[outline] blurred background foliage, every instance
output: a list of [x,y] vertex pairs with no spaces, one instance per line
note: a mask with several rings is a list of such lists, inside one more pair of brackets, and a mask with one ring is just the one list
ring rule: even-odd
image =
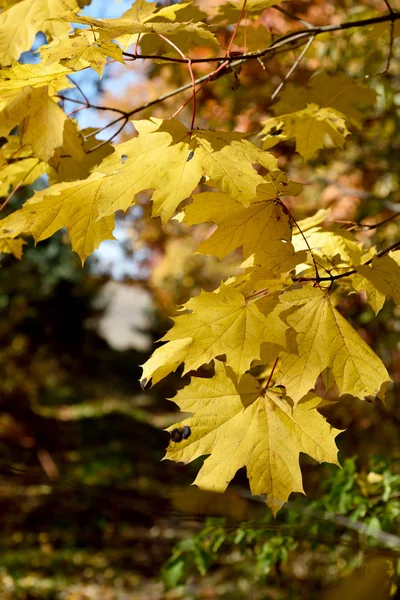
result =
[[[393,380],[386,404],[361,402],[345,396],[338,404],[329,397],[321,410],[334,426],[348,429],[338,438],[342,470],[301,457],[307,498],[295,495],[274,521],[263,504],[249,498],[245,472],[239,472],[226,494],[218,498],[189,487],[199,466],[160,462],[169,438],[163,428],[174,422],[176,406],[167,400],[190,379],[174,373],[147,392],[139,388],[140,367],[168,327],[176,307],[204,289],[213,290],[236,269],[238,254],[221,261],[194,253],[199,242],[208,234],[208,227],[189,228],[175,219],[162,228],[159,219],[152,219],[150,196],[142,193],[134,210],[117,220],[117,242],[106,242],[84,269],[70,249],[65,232],[35,247],[28,239],[21,260],[1,254],[0,287],[0,505],[1,516],[0,600],[92,600],[224,598],[318,599],[399,597],[400,434],[400,329],[399,310],[389,301],[376,318],[363,295],[342,296],[340,308],[386,363]],[[309,216],[321,208],[331,208],[331,218],[356,229],[358,240],[384,248],[400,239],[400,218],[376,228],[358,226],[360,222],[373,225],[395,215],[400,209],[399,163],[400,159],[400,47],[396,38],[388,71],[377,76],[388,62],[390,28],[377,27],[317,38],[294,75],[292,85],[304,86],[315,72],[344,73],[376,90],[377,102],[361,128],[354,127],[344,150],[326,149],[306,164],[290,142],[282,142],[272,150],[292,179],[310,184],[289,206],[298,218]],[[209,83],[200,96],[197,126],[247,132],[256,144],[261,121],[274,115],[271,96],[297,56],[291,52],[276,56],[265,65],[249,62],[238,74]],[[187,82],[187,70],[173,64],[138,63],[116,68],[100,82],[91,74],[91,94],[105,105],[128,109]],[[291,13],[316,25],[372,16],[387,9],[384,1],[364,0],[361,6],[349,1],[294,0],[283,5]],[[260,22],[278,34],[302,26],[278,10],[271,9],[247,24],[246,42],[240,29],[235,50],[260,43]],[[42,177],[31,185],[22,186],[4,211],[7,215],[47,181]],[[180,95],[139,116],[168,118],[182,103]],[[98,1],[92,3],[100,17],[111,3]],[[222,26],[217,33],[227,46],[231,30]],[[197,0],[197,5],[208,13],[217,2]],[[208,48],[193,48],[193,56],[203,56]],[[196,75],[202,75],[209,67],[194,65]]]

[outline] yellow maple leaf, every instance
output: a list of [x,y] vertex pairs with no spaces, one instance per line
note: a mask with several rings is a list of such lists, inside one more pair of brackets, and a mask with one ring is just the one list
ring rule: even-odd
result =
[[235,288],[238,289],[247,296],[255,294],[258,291],[267,289],[271,292],[282,290],[286,285],[290,285],[293,281],[286,275],[298,265],[307,261],[307,253],[303,251],[296,252],[292,243],[270,242],[264,251],[258,252],[256,257],[252,257],[251,262],[248,260],[240,266],[247,269],[247,273],[242,278],[243,282],[241,283],[239,277],[235,277]]
[[[119,209],[124,211],[135,202],[135,194],[145,189],[153,189],[153,216],[160,216],[165,222],[172,216],[180,202],[188,197],[197,185],[202,175],[201,162],[201,155],[191,150],[189,133],[186,127],[177,120],[172,120],[164,122],[157,118],[150,121],[134,121],[134,125],[139,132],[139,136],[116,147],[116,153],[124,158],[124,165],[116,168],[116,172],[106,186],[99,207],[100,216],[110,214]],[[101,164],[97,171],[104,172]]]
[[302,110],[312,103],[323,107],[333,108],[343,113],[355,126],[361,126],[362,114],[358,109],[358,105],[375,105],[377,94],[375,90],[361,85],[359,81],[354,80],[342,73],[332,75],[325,72],[320,72],[310,78],[306,85],[298,86],[291,83],[287,84],[279,96],[279,101],[273,106],[274,114],[280,115]]
[[17,125],[23,122],[21,141],[31,145],[34,153],[39,159],[46,161],[53,155],[56,148],[62,145],[64,125],[67,118],[64,112],[49,95],[47,85],[37,88],[27,87],[2,109],[0,116],[0,135],[5,136]]
[[38,193],[19,210],[0,221],[0,238],[15,237],[22,233],[32,235],[36,242],[46,239],[63,227],[67,227],[73,248],[79,255],[83,262],[100,244],[104,240],[113,239],[114,220],[113,216],[97,219],[96,204],[96,189],[100,188],[103,178],[99,175],[91,179],[85,180],[72,186],[63,183],[57,184],[51,188]]
[[[355,237],[352,233],[338,228],[336,230],[330,229],[326,226],[322,227],[317,226],[304,229],[300,221],[299,226],[304,234],[311,249],[318,262],[326,267],[351,266],[359,265],[361,260],[362,254],[360,246]],[[299,231],[295,231],[292,238],[293,245],[297,251],[303,250],[307,250],[308,248],[303,236]]]
[[28,86],[35,88],[47,85],[49,90],[49,95],[52,96],[59,90],[72,87],[72,83],[65,77],[73,71],[57,64],[45,65],[43,63],[35,64],[25,64],[13,62],[12,66],[0,68],[0,92],[6,92],[17,91]]
[[205,461],[194,482],[199,488],[216,492],[223,492],[240,468],[246,467],[252,493],[257,495],[265,494],[267,504],[275,515],[293,491],[304,493],[299,462],[299,453],[304,452],[319,462],[329,462],[337,464],[337,450],[334,439],[341,432],[331,427],[316,409],[321,399],[310,394],[294,408],[288,399],[268,390],[262,390],[255,379],[247,374],[237,383],[233,373],[217,362],[215,375],[212,379],[192,378],[190,385],[179,391],[173,401],[185,412],[194,413],[192,417],[168,429],[189,426],[191,432],[188,438],[178,442],[170,441],[165,458],[186,463],[205,455],[210,455]]
[[209,177],[207,182],[242,202],[249,202],[256,194],[257,186],[266,182],[251,165],[255,163],[263,164],[266,168],[276,169],[276,158],[243,139],[243,134],[197,130],[191,133],[179,120],[162,121],[153,117],[151,120],[132,121],[139,133],[138,137],[116,146],[116,156],[123,158],[124,164],[114,162],[111,168],[107,162],[107,171],[100,165],[96,171],[114,176],[104,184],[99,201],[99,215],[103,216],[111,214],[117,210],[126,210],[135,202],[135,194],[145,189],[153,189],[153,216],[160,216],[164,222],[171,218],[180,203],[190,196],[203,176]]
[[39,177],[45,173],[47,169],[47,165],[33,156],[32,149],[29,145],[22,145],[17,136],[10,136],[7,142],[0,148],[0,196],[7,196],[11,188],[22,181],[25,185],[33,183]]
[[11,254],[16,258],[20,260],[22,258],[23,250],[23,245],[27,243],[20,238],[16,239],[9,238],[0,239],[0,253],[4,253]]
[[[260,346],[265,343],[278,350],[287,347],[285,334],[287,327],[278,316],[281,308],[276,297],[269,297],[264,301],[262,312],[254,302],[247,302],[243,294],[221,283],[219,290],[213,293],[203,292],[185,304],[185,309],[193,312],[175,317],[175,324],[161,340],[171,342],[192,338],[192,342],[184,348],[185,373],[198,368],[203,364],[207,363],[217,356],[226,355],[226,363],[237,373],[243,373],[249,368],[252,361],[260,358]],[[167,347],[163,352],[168,353]]]
[[51,39],[67,34],[70,28],[69,24],[54,20],[65,12],[78,10],[79,6],[76,0],[23,0],[0,14],[0,64],[10,64],[11,59],[18,60],[22,52],[30,50],[37,32],[41,31]]
[[387,371],[380,359],[337,310],[332,306],[329,296],[319,289],[308,286],[301,289],[283,294],[280,299],[290,310],[285,320],[296,332],[296,339],[293,349],[281,355],[279,383],[285,386],[288,396],[297,402],[310,390],[314,388],[317,378],[326,368],[330,369],[341,394],[349,394],[363,399],[368,396],[377,396],[383,383],[390,381]]
[[176,369],[185,359],[185,350],[193,341],[192,337],[173,341],[163,345],[155,350],[152,355],[142,366],[143,371],[140,381],[143,389],[148,386],[151,379],[151,385],[154,385]]
[[366,277],[358,273],[351,278],[351,288],[356,292],[365,292],[367,301],[377,315],[383,307],[386,297],[384,293],[380,292],[376,286]]
[[208,185],[215,187],[224,193],[236,199],[244,205],[248,205],[251,199],[255,197],[257,188],[260,184],[265,184],[265,180],[256,172],[252,165],[259,164],[270,171],[277,170],[277,161],[272,154],[262,151],[253,144],[243,138],[243,134],[198,130],[192,133],[192,138],[202,152],[202,167]]
[[108,57],[124,64],[122,53],[122,49],[114,43],[98,42],[94,33],[90,30],[85,30],[79,34],[54,40],[52,43],[43,47],[40,52],[44,64],[49,65],[54,63],[58,63],[72,70],[81,70],[87,66],[91,66],[101,77]]
[[190,225],[208,222],[214,223],[219,226],[210,237],[199,245],[198,252],[205,254],[210,254],[221,258],[240,247],[243,247],[243,256],[246,258],[253,254],[257,255],[261,252],[265,252],[270,244],[281,240],[290,241],[291,237],[291,227],[289,221],[289,217],[281,205],[269,199],[263,201],[261,194],[246,208],[225,194],[212,192],[207,192],[194,195],[192,204],[185,208],[185,221]]
[[[381,257],[375,257],[372,261],[371,266],[363,265],[357,267],[356,271],[363,279],[357,279],[352,285],[357,286],[356,290],[366,290],[368,301],[376,313],[382,308],[385,296],[392,297],[396,304],[400,306],[400,250]],[[369,286],[372,286],[372,291]]]
[[[213,171],[213,184],[231,190],[231,182],[238,178],[249,179],[238,191],[241,199],[247,198],[249,203],[259,184],[276,189],[285,188],[286,184],[278,179],[269,183],[255,171],[252,164],[256,162],[276,168],[275,158],[244,140],[241,134],[230,134],[197,130],[191,134],[178,120],[164,121],[154,119],[135,123],[140,133],[138,137],[115,147],[115,152],[104,160],[85,182],[64,182],[57,187],[50,187],[42,196],[44,203],[40,206],[43,211],[49,206],[51,215],[62,199],[67,198],[68,213],[64,208],[55,222],[59,228],[65,226],[70,230],[72,247],[83,260],[96,248],[103,239],[110,239],[110,223],[116,210],[127,210],[135,201],[135,194],[146,189],[153,189],[153,214],[162,216],[164,221],[172,216],[180,202],[189,196],[210,167]],[[78,159],[80,151],[68,124],[64,139],[64,124],[66,116],[46,93],[45,86],[36,89],[28,88],[3,110],[7,117],[4,126],[4,134],[21,115],[17,108],[21,106],[22,114],[38,114],[34,128],[32,119],[24,129],[23,140],[31,143],[38,156],[42,157],[54,154],[52,164],[57,170],[61,157],[53,151],[64,143],[74,150],[71,160]],[[44,239],[41,222],[31,216],[26,221],[28,208],[22,208],[23,214],[17,211],[12,218],[13,237],[27,226],[26,233],[32,233],[37,240]],[[41,136],[37,123],[42,114],[44,120],[48,114],[55,116],[54,126],[45,128],[49,135]],[[81,208],[86,211],[85,219],[86,235],[76,224],[82,220]],[[40,102],[21,105],[24,93],[26,98],[38,98]],[[222,162],[231,156],[229,168],[225,169]],[[206,139],[207,151],[198,141]],[[217,169],[209,165],[212,160],[217,164]],[[53,105],[57,112],[53,114]]]
[[88,178],[92,169],[108,156],[114,152],[114,148],[111,143],[106,143],[94,150],[92,149],[98,146],[98,142],[93,136],[85,140],[84,135],[90,134],[92,130],[88,129],[83,131],[79,130],[75,121],[68,119],[65,123],[63,135],[63,144],[55,152],[48,163],[55,171],[50,178],[51,184],[55,179],[60,182],[65,182]]
[[77,17],[67,14],[63,19],[90,26],[96,32],[98,32],[101,41],[110,42],[113,40],[119,41],[125,48],[132,43],[134,34],[161,34],[165,36],[173,36],[177,33],[184,32],[189,36],[195,34],[209,41],[216,42],[216,38],[207,25],[201,22],[173,22],[166,20],[168,22],[162,22],[146,19],[141,22],[123,16],[118,19],[97,19],[92,17],[78,16]]
[[347,128],[344,115],[335,109],[329,108],[321,108],[314,104],[309,104],[305,109],[295,112],[277,117],[272,118],[263,123],[264,127],[260,133],[264,141],[264,148],[268,149],[274,146],[280,141],[293,138],[296,138],[296,150],[307,160],[313,156],[317,150],[325,146],[325,138],[328,134],[333,145],[343,147],[346,136],[350,133]]

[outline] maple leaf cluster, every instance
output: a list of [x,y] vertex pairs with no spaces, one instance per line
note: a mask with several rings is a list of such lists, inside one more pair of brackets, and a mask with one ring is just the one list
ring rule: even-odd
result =
[[[223,492],[239,468],[246,467],[252,493],[263,494],[275,514],[292,492],[303,492],[298,456],[302,451],[320,462],[338,463],[335,438],[338,433],[317,410],[322,400],[316,391],[321,381],[326,389],[360,398],[381,397],[390,378],[383,362],[337,309],[340,293],[364,293],[376,314],[388,295],[400,305],[400,244],[380,252],[364,246],[354,234],[329,221],[329,211],[321,210],[311,217],[296,221],[290,208],[305,185],[290,179],[270,149],[294,139],[296,152],[305,160],[315,160],[321,150],[344,147],[352,131],[362,128],[364,114],[375,106],[376,90],[344,74],[317,73],[300,86],[283,81],[277,103],[250,140],[245,133],[195,127],[200,93],[205,85],[228,75],[236,81],[241,68],[265,60],[287,61],[295,47],[300,53],[285,79],[292,74],[317,38],[352,28],[390,27],[391,55],[400,14],[373,12],[361,21],[337,25],[298,26],[298,18],[290,32],[272,34],[263,19],[280,2],[268,0],[217,2],[212,11],[205,2],[183,2],[165,6],[138,0],[118,19],[102,19],[79,15],[80,5],[76,0],[1,2],[0,25],[0,132],[0,184],[5,208],[17,188],[47,174],[50,185],[0,221],[0,251],[22,257],[23,236],[32,235],[37,243],[66,227],[72,246],[83,262],[103,241],[113,239],[114,213],[131,209],[139,192],[152,191],[152,216],[166,223],[174,217],[189,227],[210,224],[210,235],[197,246],[197,253],[222,259],[233,253],[238,257],[237,270],[213,291],[203,291],[183,305],[161,345],[143,367],[143,386],[156,383],[183,364],[182,374],[192,373],[191,383],[176,395],[176,404],[194,415],[170,429],[185,431],[185,435],[172,437],[166,458],[187,462],[208,454],[195,483],[205,489]],[[92,67],[101,77],[107,65],[116,62],[127,68],[141,59],[186,67],[189,82],[140,107],[113,110],[118,116],[110,123],[120,128],[131,122],[138,135],[120,143],[112,143],[116,134],[101,142],[92,130],[83,130],[64,109],[73,81],[72,74]],[[190,97],[168,118],[132,119],[133,115],[189,89]],[[41,61],[35,65],[17,62],[22,52],[29,50],[38,30],[45,33],[48,41],[40,50]],[[176,118],[190,102],[193,108],[189,128]],[[213,360],[215,374],[209,378],[199,377],[196,370]],[[82,93],[81,108],[95,108]],[[240,28],[248,27],[249,44]]]

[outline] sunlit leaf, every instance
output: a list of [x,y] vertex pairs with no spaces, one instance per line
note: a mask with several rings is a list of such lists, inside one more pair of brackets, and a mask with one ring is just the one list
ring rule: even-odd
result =
[[321,399],[310,394],[294,409],[288,399],[271,390],[262,390],[255,379],[247,374],[238,383],[230,370],[217,363],[215,376],[211,379],[192,378],[190,385],[181,390],[174,399],[182,411],[194,414],[177,426],[188,425],[192,431],[190,437],[178,443],[171,441],[167,451],[166,458],[187,463],[201,456],[210,455],[204,462],[194,483],[203,489],[222,493],[240,468],[246,467],[252,493],[257,495],[266,494],[266,502],[275,515],[292,492],[303,492],[302,479],[299,464],[299,453],[304,452],[319,462],[327,461],[337,464],[337,450],[334,440],[340,431],[331,427],[316,410]]

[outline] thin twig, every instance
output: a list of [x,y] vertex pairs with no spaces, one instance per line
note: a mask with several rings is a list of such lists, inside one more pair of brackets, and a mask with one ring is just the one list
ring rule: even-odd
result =
[[263,389],[264,393],[268,388],[275,370],[279,359],[279,356],[278,356],[275,361],[270,374],[267,382],[264,388]]
[[26,179],[37,166],[39,163],[39,159],[37,159],[37,162],[32,167],[23,177],[16,186],[15,186],[6,199],[1,205],[0,207],[0,211],[2,211],[12,198],[18,190],[23,184]]
[[270,100],[273,100],[281,90],[284,86],[290,77],[299,65],[301,61],[310,47],[315,38],[315,35],[311,35],[306,45],[291,68],[288,72],[283,80],[276,89],[272,95]]
[[336,280],[350,276],[357,273],[357,268],[360,268],[362,266],[367,266],[372,263],[375,258],[379,258],[384,256],[391,251],[396,249],[400,247],[400,242],[396,242],[384,250],[379,252],[374,256],[370,259],[361,265],[346,272],[338,275],[331,275],[328,277],[321,277],[319,276],[315,278],[313,277],[308,278],[304,277],[292,278],[295,282],[309,281],[313,281],[318,283],[324,281],[331,281],[332,283]]
[[386,66],[380,74],[382,75],[386,74],[389,70],[392,58],[393,58],[394,35],[394,20],[392,20],[391,23],[390,30],[390,34],[389,51]]
[[[199,84],[204,84],[215,80],[220,77],[224,76],[230,72],[232,68],[241,63],[241,61],[230,62],[231,58],[227,57],[226,60],[218,58],[218,62],[222,60],[222,64],[216,69],[210,73],[203,76],[195,80],[196,86],[200,85],[200,87],[196,89],[196,95],[205,86]],[[192,81],[179,87],[167,93],[162,95],[157,98],[137,107],[130,111],[125,113],[125,116],[129,118],[134,115],[152,106],[159,104],[172,97],[192,88]],[[122,116],[105,125],[95,130],[86,136],[85,140],[96,135],[101,131],[119,122],[124,117]],[[286,52],[286,48],[281,48],[283,49],[275,50],[270,59],[280,53]],[[178,110],[176,114],[182,110],[192,98],[189,98]],[[294,48],[301,46],[302,42]],[[178,62],[187,62],[181,60]],[[225,68],[227,72],[223,72]]]
[[117,112],[123,116],[128,113],[120,109],[112,107],[97,105],[93,104],[89,102],[88,104],[84,101],[75,98],[71,98],[62,94],[56,94],[56,97],[62,100],[82,105],[84,109],[87,108],[106,111]]
[[226,52],[226,57],[231,56],[231,49],[235,38],[237,34],[238,28],[241,21],[245,12],[247,1],[248,0],[243,0],[243,4],[237,21],[232,35]]
[[174,48],[181,56],[183,59],[187,59],[187,63],[192,85],[192,91],[193,107],[190,131],[192,131],[194,127],[194,122],[195,122],[197,102],[196,99],[196,85],[191,60],[186,57],[184,53],[175,44],[162,34],[158,34],[160,38],[161,38]]
[[251,299],[262,294],[265,295],[267,295],[269,290],[267,289],[269,288],[264,288],[261,290],[259,290],[249,295],[250,296],[245,297],[245,301],[246,303]]
[[126,116],[122,124],[114,134],[109,138],[103,141],[87,151],[86,153],[88,154],[92,153],[111,142],[114,138],[118,136],[118,135],[123,129],[129,120]]
[[71,76],[67,76],[67,77],[71,82],[76,87],[83,97],[87,106],[89,106],[90,102],[88,98],[84,92],[83,91],[79,84],[72,79]]
[[67,113],[66,113],[68,118],[69,117],[78,112],[83,111],[81,110],[86,110],[88,107],[85,105],[84,105],[77,108]]
[[384,2],[388,9],[390,14],[395,14],[395,12],[389,3],[388,0],[384,0]]
[[[223,63],[220,66],[207,76],[207,77],[201,84],[194,93],[196,95],[206,86],[209,81],[213,80],[221,70],[223,70],[228,63]],[[171,117],[172,118],[176,117],[185,107],[189,102],[190,102],[191,98],[189,98],[175,111]]]
[[398,212],[383,220],[378,223],[374,224],[366,224],[360,223],[360,227],[365,228],[369,230],[375,229],[399,217],[400,216],[400,212]]
[[283,210],[290,218],[296,226],[299,232],[303,238],[307,247],[310,252],[314,266],[315,272],[316,272],[316,276],[315,281],[317,282],[321,279],[319,275],[318,268],[314,255],[306,237],[303,232],[298,223],[290,211],[282,201],[278,199],[278,203],[282,206]]
[[390,21],[396,21],[400,19],[400,13],[393,12],[392,14],[356,21],[347,22],[335,25],[313,26],[300,30],[286,34],[278,38],[265,48],[256,51],[236,54],[233,56],[214,56],[199,58],[189,58],[184,59],[159,55],[146,55],[123,52],[123,55],[133,59],[154,60],[179,63],[186,63],[190,60],[191,64],[200,63],[221,62],[225,60],[231,62],[236,66],[246,61],[260,58],[278,48],[289,45],[300,40],[308,40],[310,35],[318,36],[327,33],[346,30],[357,27],[365,27],[376,24],[383,23]]
[[[357,27],[364,27],[389,21],[396,21],[400,18],[400,14],[396,13],[357,21],[348,22],[337,25],[328,25],[308,28],[287,34],[279,38],[273,42],[266,48],[253,52],[244,53],[239,55],[222,57],[193,58],[179,58],[165,57],[157,55],[135,55],[124,52],[124,56],[129,56],[133,59],[165,60],[166,61],[180,63],[188,63],[190,59],[191,64],[198,63],[217,62],[221,63],[217,71],[219,77],[225,76],[237,67],[250,60],[259,59],[270,54],[272,59],[278,53],[287,51],[287,47],[296,44],[295,48],[299,47],[308,42],[310,35],[317,36],[329,32],[333,32],[345,30]],[[193,88],[193,81],[174,90],[123,114],[124,115],[106,125],[90,133],[86,139],[93,136],[118,122],[152,106],[160,103],[190,88]],[[196,86],[202,83],[216,78],[216,73],[214,70],[211,74],[205,75],[195,80]],[[101,108],[106,111],[106,106]]]

